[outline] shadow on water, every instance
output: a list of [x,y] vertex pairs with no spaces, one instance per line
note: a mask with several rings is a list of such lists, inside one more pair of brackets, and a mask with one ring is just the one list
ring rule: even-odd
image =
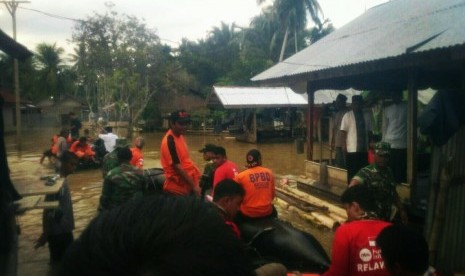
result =
[[[186,138],[192,158],[202,171],[205,163],[199,150],[207,143],[211,143],[222,146],[226,149],[228,158],[237,164],[240,169],[244,168],[246,152],[254,147],[262,152],[264,166],[268,167],[273,170],[275,174],[284,175],[302,175],[304,171],[304,162],[306,155],[297,153],[293,142],[253,144],[239,142],[226,136],[200,135],[187,134]],[[11,176],[16,185],[29,181],[39,180],[40,176],[52,174],[53,170],[46,158],[43,164],[38,163],[43,152],[50,147],[50,139],[58,129],[48,128],[25,131],[23,135],[21,152],[17,150],[14,135],[5,136],[5,139]],[[18,275],[47,275],[48,265],[48,248],[42,248],[34,250],[33,245],[35,240],[41,233],[42,210],[30,210],[17,217],[22,230],[19,246]],[[74,234],[77,238],[84,228],[95,215],[101,190],[102,175],[100,169],[79,171],[69,177],[76,223]],[[329,254],[333,233],[329,231],[320,229],[301,219],[298,215],[279,209],[279,218],[290,222],[296,227],[312,234],[318,239]],[[146,141],[144,152],[145,159],[144,168],[160,167],[159,156],[160,143],[164,133],[141,133]]]

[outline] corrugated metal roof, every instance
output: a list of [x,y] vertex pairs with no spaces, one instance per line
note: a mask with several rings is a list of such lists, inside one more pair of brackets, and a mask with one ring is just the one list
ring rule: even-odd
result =
[[362,15],[339,29],[294,55],[252,78],[253,81],[261,81],[286,78],[316,72],[322,70],[395,57],[403,55],[422,52],[465,44],[465,0],[393,0],[372,8]]
[[[293,89],[286,87],[222,87],[214,86],[214,93],[218,99],[225,108],[246,108],[269,107],[305,106],[308,102],[308,97],[306,93],[297,93],[293,91]],[[337,95],[340,94],[347,96],[347,102],[351,104],[351,99],[353,95],[360,95],[362,92],[352,89],[348,89],[346,90],[320,90],[315,92],[314,97],[314,104],[329,104],[336,100]]]
[[226,108],[248,108],[271,107],[307,106],[307,94],[298,94],[288,87],[223,87],[213,86],[214,92],[222,104]]
[[0,50],[11,56],[20,60],[24,60],[29,57],[33,54],[24,46],[18,43],[13,39],[11,38],[5,33],[0,29]]

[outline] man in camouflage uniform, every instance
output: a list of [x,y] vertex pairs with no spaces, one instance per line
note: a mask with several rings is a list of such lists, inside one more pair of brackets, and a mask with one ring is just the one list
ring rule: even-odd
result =
[[397,213],[398,211],[402,222],[406,223],[407,219],[405,214],[399,197],[396,190],[397,183],[394,178],[391,168],[389,166],[390,148],[390,144],[385,142],[378,142],[375,146],[375,162],[361,169],[351,180],[349,187],[360,184],[368,186],[373,192],[377,207],[377,211],[376,212],[379,219],[386,221],[392,221]]
[[142,197],[145,189],[145,180],[143,176],[143,171],[129,164],[132,157],[131,150],[127,147],[117,149],[117,154],[120,165],[108,172],[104,179],[104,182],[100,199],[99,211],[108,210],[121,205],[126,202],[134,198]]
[[203,159],[207,162],[205,165],[203,173],[200,180],[199,185],[201,189],[201,198],[205,198],[204,197],[208,190],[211,190],[213,187],[213,177],[214,173],[215,165],[212,160],[215,155],[214,151],[215,151],[216,146],[212,144],[205,144],[205,147],[199,150],[199,152],[203,153]]
[[104,156],[102,164],[102,172],[103,178],[105,178],[108,172],[114,168],[115,168],[120,165],[117,155],[118,149],[121,148],[125,147],[129,145],[127,141],[127,139],[117,139],[116,142],[114,150]]

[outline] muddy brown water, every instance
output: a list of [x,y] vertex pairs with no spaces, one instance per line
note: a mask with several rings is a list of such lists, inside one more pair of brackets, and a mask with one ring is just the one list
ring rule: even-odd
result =
[[[294,142],[252,144],[240,142],[226,135],[210,135],[188,134],[186,138],[192,158],[201,169],[205,163],[199,150],[205,143],[211,143],[222,146],[226,149],[228,158],[237,164],[240,169],[244,168],[246,152],[253,148],[261,150],[263,158],[263,164],[273,170],[274,174],[285,175],[302,175],[304,171],[304,161],[307,155],[297,153]],[[14,135],[7,135],[5,138],[11,177],[17,186],[22,184],[25,178],[37,177],[38,182],[40,176],[53,174],[52,167],[46,159],[42,165],[38,162],[44,150],[50,147],[50,139],[57,129],[49,128],[24,131],[23,135],[21,151],[18,151]],[[42,210],[30,210],[16,217],[21,229],[21,233],[19,241],[18,268],[18,275],[48,275],[48,248],[34,249],[34,242],[39,236],[42,230]],[[101,190],[102,178],[100,169],[79,171],[70,176],[69,181],[72,195],[76,226],[74,233],[75,239],[95,215]],[[279,217],[289,222],[296,227],[313,235],[318,239],[329,254],[333,236],[332,232],[315,226],[303,220],[295,214],[278,208]],[[144,149],[144,168],[160,167],[159,158],[159,146],[164,133],[156,132],[152,133],[140,133],[147,140]],[[315,147],[315,156],[319,156],[318,147]]]

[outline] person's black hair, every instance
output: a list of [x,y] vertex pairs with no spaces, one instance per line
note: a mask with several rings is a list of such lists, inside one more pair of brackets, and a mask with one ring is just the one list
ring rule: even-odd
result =
[[111,126],[107,126],[103,129],[108,133],[112,133],[113,129]]
[[222,157],[226,157],[226,152],[225,148],[220,146],[216,146],[213,151],[214,154],[224,156]]
[[224,222],[213,205],[192,197],[149,196],[136,200],[132,200],[121,206],[99,214],[99,216],[93,219],[81,235],[70,247],[64,257],[62,275],[196,275],[253,275],[251,266],[245,254],[243,245]]
[[86,143],[87,142],[87,138],[84,136],[82,136],[79,138],[79,142],[82,143]]
[[426,240],[422,235],[407,227],[402,225],[392,225],[383,229],[376,238],[376,244],[381,249],[381,253],[386,267],[389,271],[393,271],[396,265],[400,266],[403,270],[421,275],[426,272],[429,266],[429,260],[428,246]]
[[68,136],[69,132],[69,130],[67,129],[61,129],[60,132],[60,136],[64,137],[67,136]]
[[130,161],[132,158],[132,153],[128,146],[123,147],[117,148],[117,157],[119,160],[126,161]]
[[245,195],[245,191],[242,186],[238,184],[238,183],[231,179],[225,179],[219,182],[218,182],[215,188],[213,199],[214,203],[215,202],[227,196],[234,196],[238,195],[243,196]]
[[375,211],[376,209],[375,199],[374,198],[372,189],[367,186],[363,184],[360,184],[347,188],[341,196],[341,202],[346,203],[357,202],[364,211]]

